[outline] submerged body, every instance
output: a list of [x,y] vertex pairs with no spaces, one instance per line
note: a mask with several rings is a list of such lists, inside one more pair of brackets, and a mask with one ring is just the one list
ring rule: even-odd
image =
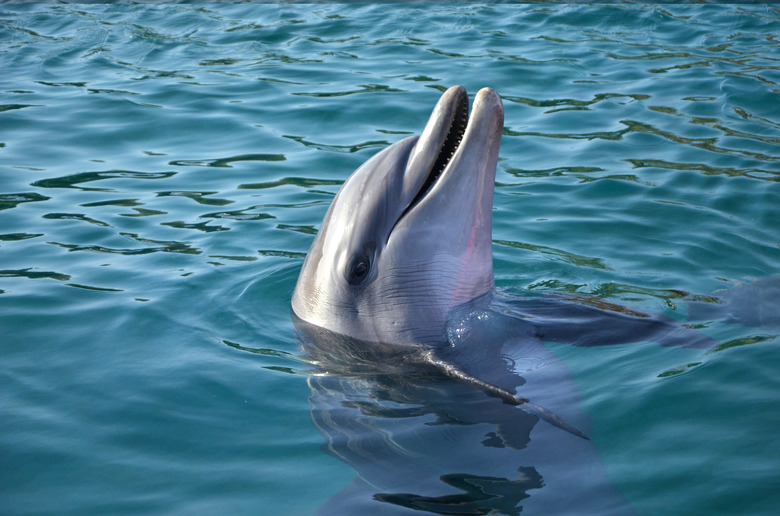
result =
[[545,412],[541,415],[484,394],[479,388],[447,376],[435,365],[425,362],[427,346],[403,346],[358,340],[294,318],[302,348],[316,368],[309,381],[312,420],[328,441],[327,451],[352,467],[357,475],[354,481],[333,497],[320,509],[320,514],[362,515],[445,514],[631,515],[635,512],[610,478],[595,443],[581,436],[590,434],[589,416],[581,411],[581,394],[569,368],[545,346],[543,340],[560,340],[583,346],[649,341],[670,345],[710,346],[712,342],[700,334],[660,317],[588,306],[580,301],[552,296],[517,297],[490,293],[451,311],[441,344],[434,346],[437,358],[474,377],[520,395]]
[[[312,420],[326,438],[329,452],[355,469],[356,479],[333,497],[319,510],[322,515],[487,514],[628,515],[634,512],[609,477],[595,444],[591,441],[541,422],[538,417],[459,381],[442,376],[435,368],[426,368],[407,356],[414,348],[393,346],[379,347],[300,322],[296,323],[304,350],[323,373],[310,377]],[[499,313],[492,302],[488,307],[476,307],[450,328],[458,337],[442,356],[470,373],[528,397],[582,431],[589,433],[588,417],[578,409],[581,399],[575,382],[566,366],[529,333],[530,329]]]
[[631,310],[601,301],[554,295],[506,299],[493,293],[491,215],[496,164],[503,125],[502,101],[494,91],[485,88],[476,95],[470,119],[465,89],[453,86],[442,95],[421,135],[404,139],[373,156],[347,180],[335,198],[305,260],[291,303],[300,340],[317,371],[311,378],[312,417],[329,442],[329,451],[355,468],[358,478],[324,507],[323,514],[401,514],[422,511],[444,514],[597,514],[632,514],[630,507],[611,482],[593,443],[587,439],[588,417],[581,412],[578,388],[567,368],[544,345],[543,341],[564,341],[583,346],[649,341],[665,345],[712,346],[710,339],[670,319]]

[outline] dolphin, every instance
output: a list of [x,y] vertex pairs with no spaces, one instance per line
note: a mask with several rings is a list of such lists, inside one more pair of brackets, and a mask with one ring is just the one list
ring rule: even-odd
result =
[[545,346],[543,341],[565,341],[584,346],[655,340],[663,345],[712,346],[709,338],[664,316],[643,313],[598,300],[558,295],[531,295],[515,300],[495,292],[492,261],[492,206],[496,167],[503,128],[503,105],[497,92],[485,87],[475,95],[470,116],[466,89],[455,85],[442,94],[421,134],[403,139],[372,156],[347,179],[333,200],[304,261],[292,298],[293,318],[299,339],[314,368],[310,381],[313,422],[327,438],[329,451],[357,472],[356,480],[324,505],[322,514],[519,514],[632,514],[632,509],[611,480],[594,445],[588,438],[589,418],[579,410],[581,396],[569,370]]

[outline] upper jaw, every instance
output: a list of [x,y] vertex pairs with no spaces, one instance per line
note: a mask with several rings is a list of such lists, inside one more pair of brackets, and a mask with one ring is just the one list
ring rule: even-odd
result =
[[454,86],[445,91],[435,106],[424,129],[418,139],[406,165],[401,192],[402,204],[406,207],[397,220],[399,220],[421,200],[442,172],[460,142],[465,131],[468,118],[468,97],[465,89],[461,86]]
[[[401,195],[403,209],[396,221],[396,225],[436,190],[445,188],[442,184],[450,183],[450,188],[457,188],[451,183],[458,183],[457,189],[478,182],[491,191],[490,199],[474,200],[492,205],[492,187],[495,176],[495,169],[503,125],[503,106],[497,93],[489,88],[482,88],[475,97],[472,114],[469,118],[467,92],[462,86],[453,86],[444,93],[436,105],[409,158],[403,180]],[[478,177],[463,178],[464,174]],[[464,170],[454,174],[453,169]],[[454,175],[462,177],[449,177]]]
[[390,233],[383,255],[384,260],[402,273],[405,281],[425,284],[428,291],[426,295],[435,298],[437,309],[444,313],[455,306],[471,300],[491,290],[494,284],[492,262],[492,209],[496,167],[503,128],[503,109],[500,97],[492,90],[486,88],[478,92],[475,98],[472,113],[460,144],[440,175],[432,183],[405,211]]
[[442,176],[447,176],[450,169],[461,168],[464,161],[470,165],[475,166],[478,170],[467,169],[465,173],[472,174],[486,173],[491,175],[490,182],[491,186],[494,180],[495,164],[497,160],[500,141],[503,129],[503,106],[499,95],[490,88],[483,88],[476,94],[473,104],[471,115],[455,150],[442,173]]

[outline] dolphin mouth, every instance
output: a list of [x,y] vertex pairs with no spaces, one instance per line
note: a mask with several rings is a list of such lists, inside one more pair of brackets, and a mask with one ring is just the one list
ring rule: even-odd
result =
[[453,110],[454,114],[449,127],[446,137],[439,150],[436,160],[427,177],[418,195],[422,199],[432,186],[441,175],[451,160],[463,139],[468,122],[469,109],[468,98],[464,90],[462,95],[458,95],[454,102]]
[[418,192],[400,216],[398,220],[402,219],[411,211],[425,198],[442,175],[458,149],[463,140],[469,120],[469,104],[467,92],[461,87],[457,87],[454,97],[447,107],[449,118],[446,135],[440,145],[433,164],[427,173]]

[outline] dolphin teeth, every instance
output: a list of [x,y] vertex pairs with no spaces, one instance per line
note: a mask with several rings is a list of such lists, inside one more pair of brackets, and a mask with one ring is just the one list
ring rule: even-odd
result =
[[428,173],[419,191],[398,219],[399,221],[417,205],[428,193],[451,161],[463,139],[468,121],[469,111],[468,97],[464,91],[462,95],[455,99],[453,108],[454,112],[446,135],[432,167]]
[[464,95],[457,103],[454,107],[455,113],[447,135],[441,148],[437,159],[432,169],[426,182],[426,187],[423,191],[427,190],[439,177],[451,160],[463,139],[468,121],[468,97]]

